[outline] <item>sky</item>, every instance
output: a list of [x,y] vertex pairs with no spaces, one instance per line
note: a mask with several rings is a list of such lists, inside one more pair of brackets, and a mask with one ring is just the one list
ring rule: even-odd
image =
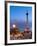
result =
[[10,21],[21,21],[19,22],[24,21],[26,21],[26,13],[28,10],[28,19],[30,23],[32,20],[32,7],[26,6],[10,6]]

